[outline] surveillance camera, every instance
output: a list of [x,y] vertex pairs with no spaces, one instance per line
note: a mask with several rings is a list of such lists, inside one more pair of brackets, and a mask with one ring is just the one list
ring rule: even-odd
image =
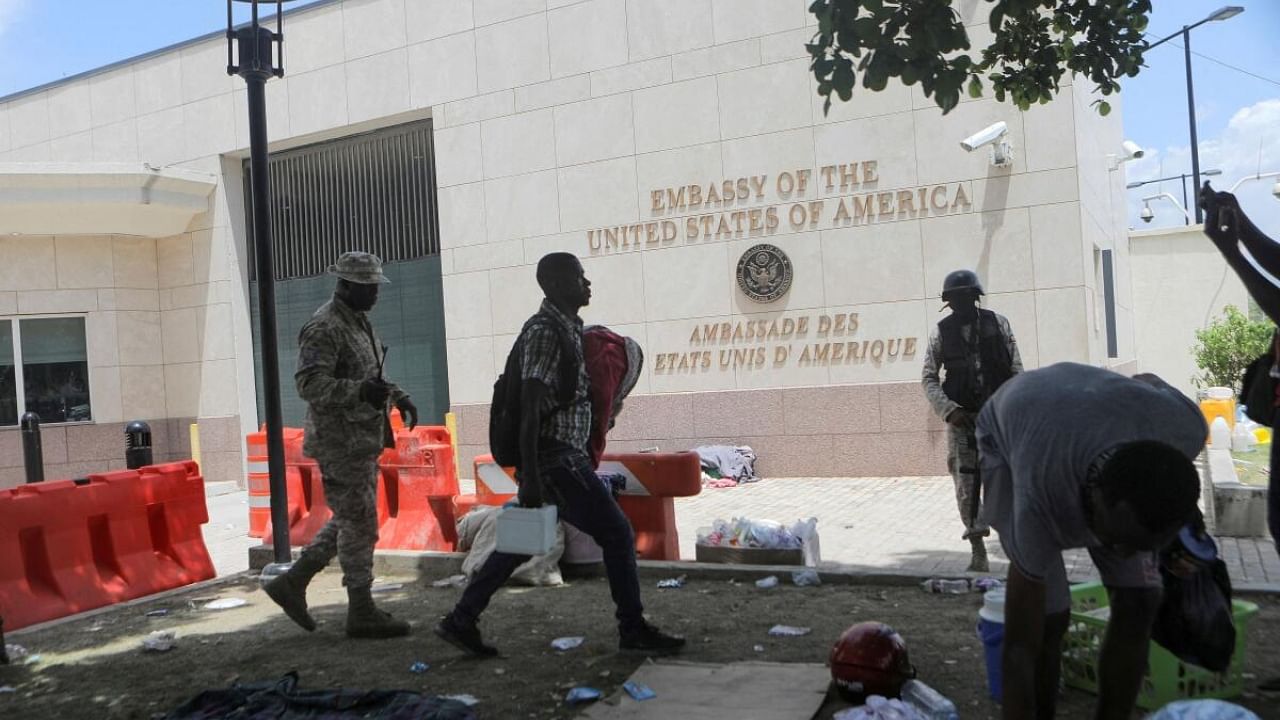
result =
[[1126,160],[1139,159],[1145,155],[1145,150],[1131,140],[1126,140],[1122,142],[1123,156]]
[[1278,199],[1280,199],[1280,181],[1277,181],[1272,188],[1272,195]]
[[1005,135],[1008,130],[1005,121],[999,121],[966,138],[960,144],[964,150],[971,152],[980,147],[995,142]]
[[1149,206],[1144,206],[1140,214],[1141,219],[1146,223],[1150,223],[1154,217],[1154,213]]

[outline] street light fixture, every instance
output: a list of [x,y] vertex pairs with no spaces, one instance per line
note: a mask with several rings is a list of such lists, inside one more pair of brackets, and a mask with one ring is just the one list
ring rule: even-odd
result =
[[[272,536],[275,563],[263,572],[268,575],[282,571],[291,560],[285,477],[274,286],[274,271],[269,217],[270,197],[268,165],[265,84],[271,77],[283,77],[283,4],[292,0],[234,0],[250,5],[251,17],[249,22],[236,28],[233,18],[233,0],[227,1],[227,74],[241,76],[246,81],[250,142],[250,171],[254,244],[258,290],[265,419],[266,423]],[[276,25],[274,32],[260,24],[259,5],[274,6]]]
[[1143,206],[1140,216],[1144,222],[1149,223],[1154,219],[1154,213],[1151,209],[1149,203],[1154,200],[1161,199],[1166,199],[1175,206],[1183,213],[1187,220],[1187,224],[1190,224],[1190,215],[1184,206],[1178,202],[1174,196],[1168,193],[1160,193],[1142,198]]
[[[1147,47],[1148,51],[1181,34],[1184,47],[1186,72],[1188,109],[1191,145],[1192,170],[1193,184],[1198,194],[1201,186],[1199,166],[1198,147],[1194,102],[1191,56],[1189,39],[1191,30],[1205,23],[1213,21],[1225,21],[1245,11],[1242,6],[1224,6],[1203,19],[1151,44]],[[1203,220],[1202,209],[1195,203],[1195,221],[1200,224]]]
[[[1272,178],[1280,178],[1280,171],[1275,172],[1259,173],[1251,176],[1247,176],[1241,179],[1231,186],[1228,192],[1234,193],[1236,189],[1246,182]],[[1272,194],[1278,199],[1280,199],[1280,180],[1273,185]]]
[[[1183,198],[1182,203],[1182,207],[1188,207],[1188,195],[1187,191],[1186,180],[1190,175],[1186,173],[1147,180],[1131,182],[1126,184],[1126,189],[1132,189],[1149,184],[1173,180],[1180,178]],[[1201,176],[1215,176],[1220,175],[1222,171],[1220,169],[1204,170]],[[1190,218],[1186,221],[1190,225]]]

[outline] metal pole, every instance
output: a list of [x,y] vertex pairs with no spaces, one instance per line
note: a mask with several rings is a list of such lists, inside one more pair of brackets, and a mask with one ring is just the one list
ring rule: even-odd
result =
[[39,416],[34,412],[25,412],[20,420],[26,483],[38,483],[44,480],[42,444]]
[[274,285],[274,270],[269,216],[270,194],[268,166],[265,83],[272,75],[272,33],[264,28],[251,26],[239,30],[240,75],[246,80],[249,119],[251,166],[251,190],[258,297],[267,440],[272,536],[275,563],[289,563],[291,559],[285,476]]
[[[1183,208],[1188,207],[1187,203],[1188,201],[1186,180],[1188,176],[1184,173],[1180,174],[1183,198]],[[1185,218],[1185,224],[1190,225],[1190,218]]]
[[[1200,189],[1200,178],[1197,134],[1194,101],[1191,53],[1189,41],[1189,26],[1184,26],[1182,33],[1184,43],[1187,89],[1188,110],[1190,130],[1193,185],[1198,196]],[[1196,224],[1203,223],[1202,211],[1197,201],[1194,210]]]

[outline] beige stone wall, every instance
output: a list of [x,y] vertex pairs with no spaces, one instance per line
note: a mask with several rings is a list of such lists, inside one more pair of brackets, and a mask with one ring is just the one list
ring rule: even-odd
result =
[[1242,283],[1198,225],[1165,229],[1133,232],[1129,238],[1132,256],[1132,277],[1137,329],[1137,365],[1139,371],[1155,373],[1191,397],[1197,392],[1191,378],[1199,373],[1192,350],[1195,343],[1195,332],[1220,317],[1228,304],[1245,311],[1248,306],[1248,294]]

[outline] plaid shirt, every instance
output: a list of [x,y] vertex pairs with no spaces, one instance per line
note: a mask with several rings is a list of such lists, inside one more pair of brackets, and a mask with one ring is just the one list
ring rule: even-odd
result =
[[[549,318],[556,328],[544,323],[528,323],[521,334],[521,378],[539,380],[551,390],[543,400],[540,438],[558,441],[586,453],[591,427],[591,411],[589,395],[589,381],[583,355],[582,341],[583,323],[580,318],[568,316],[548,300],[543,300],[538,314]],[[569,403],[561,405],[562,393],[560,367],[562,360],[562,336],[569,338],[578,372],[575,392]]]

